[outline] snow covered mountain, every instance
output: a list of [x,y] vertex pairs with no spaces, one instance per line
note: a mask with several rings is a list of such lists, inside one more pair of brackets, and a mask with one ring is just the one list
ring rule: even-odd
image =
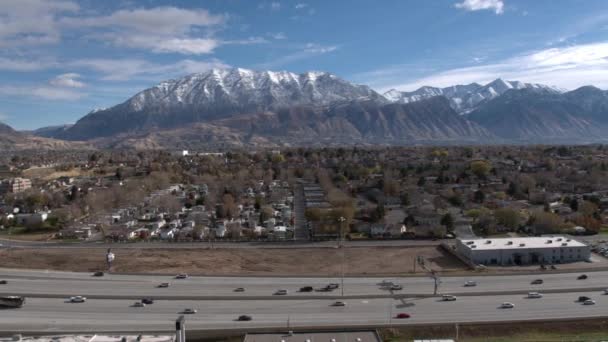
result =
[[193,122],[201,122],[286,107],[307,106],[319,107],[337,103],[364,100],[370,100],[384,103],[388,102],[383,96],[366,86],[352,84],[332,74],[323,72],[309,72],[298,74],[288,72],[256,71],[239,68],[232,69],[213,69],[203,73],[193,74],[180,79],[166,81],[137,94],[125,102],[114,107],[89,113],[62,134],[63,139],[86,139],[157,127],[168,128]]
[[390,102],[405,103],[409,103],[436,96],[444,96],[448,98],[452,107],[459,113],[464,114],[471,112],[484,103],[500,96],[510,89],[542,89],[557,93],[562,92],[559,89],[545,85],[537,84],[525,83],[517,81],[505,81],[499,78],[485,85],[481,85],[477,83],[473,83],[466,85],[457,85],[445,88],[427,87],[429,86],[422,87],[412,92],[402,92],[394,89],[387,91],[384,95]]

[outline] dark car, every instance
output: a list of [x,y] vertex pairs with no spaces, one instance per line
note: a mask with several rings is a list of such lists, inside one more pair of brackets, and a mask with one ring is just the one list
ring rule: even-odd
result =
[[588,300],[590,300],[590,298],[586,296],[579,296],[578,298],[578,302],[584,302]]
[[141,299],[141,301],[143,304],[149,305],[154,303],[154,299],[150,298],[145,298]]
[[245,289],[243,287],[239,287],[239,288],[234,289],[234,292],[245,292]]
[[93,276],[97,277],[101,277],[104,276],[104,272],[100,271],[98,271],[94,273]]
[[534,285],[543,284],[544,281],[541,279],[538,279],[534,280],[530,283]]
[[239,321],[251,321],[252,319],[253,318],[249,315],[241,315],[236,319]]
[[398,319],[404,319],[412,317],[409,314],[405,313],[399,313],[394,317]]
[[304,286],[306,287],[301,287],[299,290],[299,292],[311,292],[313,291],[313,287],[311,286]]
[[5,280],[0,280],[0,284],[5,285],[3,284],[7,284],[7,281]]
[[332,289],[337,289],[339,288],[339,284],[335,283],[331,283],[326,286]]
[[332,288],[328,286],[324,286],[326,287],[319,288],[314,291],[321,292],[329,292],[333,291],[333,288]]
[[576,279],[580,280],[584,280],[588,278],[589,277],[585,274],[583,274],[577,277],[579,278]]

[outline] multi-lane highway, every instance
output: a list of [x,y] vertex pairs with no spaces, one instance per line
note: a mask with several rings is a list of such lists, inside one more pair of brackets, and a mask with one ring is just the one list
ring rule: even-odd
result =
[[[382,278],[345,278],[343,298],[339,289],[329,293],[323,292],[297,293],[301,286],[321,287],[331,282],[340,283],[336,278],[230,277],[192,277],[180,280],[158,275],[122,275],[110,274],[97,278],[90,274],[0,269],[0,279],[8,282],[0,287],[2,295],[17,294],[27,296],[24,308],[3,310],[0,316],[0,332],[118,331],[167,331],[173,328],[172,322],[184,308],[198,309],[199,313],[188,316],[188,329],[212,329],[260,327],[286,327],[288,322],[293,327],[316,326],[350,326],[365,325],[476,322],[608,316],[608,296],[603,294],[603,288],[608,285],[608,272],[587,273],[589,279],[577,281],[578,273],[507,276],[443,277],[439,292],[459,295],[456,302],[441,302],[438,297],[432,297],[433,281],[425,277],[393,278],[387,279],[403,286],[403,290],[392,292],[381,286]],[[153,297],[157,302],[142,308],[132,307],[133,302],[144,297]],[[586,306],[575,301],[581,294],[595,299],[598,304]],[[67,303],[66,297],[80,294],[90,299],[85,303]],[[528,291],[538,291],[545,295],[539,299],[525,299]],[[234,320],[241,314],[253,315],[253,322],[239,322]],[[409,320],[393,319],[400,311],[413,315]],[[515,309],[499,309],[500,304],[507,301],[514,303]],[[331,307],[337,299],[348,303],[345,307]],[[466,280],[476,280],[477,287],[464,287]],[[286,296],[272,295],[278,289],[289,290]],[[171,282],[170,288],[157,288],[161,282]],[[543,285],[531,285],[534,279],[543,279]],[[233,292],[238,287],[246,288],[244,292]]]

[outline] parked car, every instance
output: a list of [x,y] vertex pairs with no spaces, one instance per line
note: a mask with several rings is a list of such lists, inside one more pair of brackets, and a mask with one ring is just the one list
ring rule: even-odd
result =
[[287,295],[288,291],[283,289],[279,289],[281,290],[277,290],[274,294],[275,295]]
[[513,304],[509,302],[505,302],[503,303],[502,303],[500,307],[505,309],[510,308],[514,308],[514,304]]
[[578,298],[578,302],[584,302],[588,300],[590,300],[590,298],[586,296],[579,296]]
[[250,321],[252,320],[252,316],[248,315],[241,315],[236,319],[239,321]]
[[543,297],[542,294],[541,294],[537,292],[529,292],[527,297],[530,298],[541,298]]
[[579,280],[584,280],[588,278],[589,277],[585,274],[583,274],[579,276],[576,278]]
[[187,279],[189,276],[186,274],[179,274],[175,276],[175,279]]
[[104,276],[104,272],[100,271],[98,271],[94,273],[93,276],[97,277],[101,277]]
[[404,286],[395,284],[390,287],[390,290],[394,291],[398,291],[403,289],[403,287]]
[[346,303],[342,301],[337,301],[333,303],[332,306],[341,307],[347,306],[346,305]]
[[145,307],[146,304],[142,302],[136,302],[132,305],[135,307]]
[[457,297],[452,295],[443,295],[442,297],[442,301],[456,301],[457,299]]
[[313,287],[311,286],[304,286],[299,289],[299,292],[311,292],[313,291]]
[[395,317],[395,318],[400,319],[406,319],[411,317],[410,314],[406,313],[398,313]]
[[476,281],[468,280],[470,281],[466,281],[464,285],[466,287],[472,287],[477,286],[477,285]]
[[531,283],[532,285],[536,285],[543,284],[544,281],[541,279],[535,279],[537,280],[533,280]]
[[245,292],[245,289],[243,287],[239,287],[239,288],[234,289],[234,292]]
[[167,288],[171,285],[168,283],[162,283],[157,286],[160,288]]
[[197,313],[197,309],[187,308],[185,309],[184,309],[182,313],[185,314],[193,314]]
[[82,303],[86,302],[86,297],[80,296],[73,296],[69,298],[69,302],[74,303]]
[[594,300],[590,299],[586,300],[583,303],[583,305],[593,305],[597,303]]
[[154,304],[154,299],[150,298],[145,298],[141,299],[141,301],[142,303],[147,305],[152,304]]

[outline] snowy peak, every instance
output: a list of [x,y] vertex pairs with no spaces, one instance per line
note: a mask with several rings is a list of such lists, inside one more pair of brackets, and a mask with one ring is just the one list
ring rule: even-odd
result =
[[406,103],[415,102],[435,96],[444,96],[448,98],[453,109],[462,114],[466,114],[476,109],[479,105],[502,95],[509,90],[514,89],[540,89],[556,93],[562,93],[560,89],[539,84],[524,83],[519,81],[507,81],[499,78],[485,85],[481,85],[477,83],[473,83],[466,85],[457,85],[444,88],[437,88],[425,86],[418,89],[412,92],[403,92],[393,89],[390,90],[383,95],[391,102]]
[[357,100],[365,98],[371,98],[380,101],[386,101],[383,97],[366,86],[354,85],[332,74],[324,72],[309,72],[298,74],[282,71],[256,71],[240,68],[231,69],[212,69],[203,73],[192,74],[180,79],[165,81],[154,87],[141,92],[128,101],[128,106],[133,110],[138,111],[157,106],[168,107],[176,105],[191,105],[204,107],[217,105],[222,106],[230,105],[241,107],[255,106],[263,108],[299,105],[307,105],[322,106],[336,102]]

